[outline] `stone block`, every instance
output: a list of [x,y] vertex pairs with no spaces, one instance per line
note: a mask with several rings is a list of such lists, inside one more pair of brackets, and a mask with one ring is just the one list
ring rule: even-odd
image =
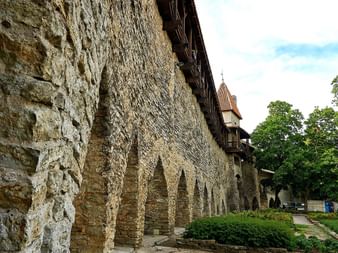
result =
[[17,210],[19,209],[6,209],[0,208],[0,236],[1,240],[0,241],[0,247],[1,251],[6,251],[11,252],[20,250],[25,237],[25,230],[24,232],[26,222],[25,221],[25,215]]
[[[27,179],[21,178],[19,180],[6,182],[4,180],[0,185],[0,208],[8,209],[12,209],[14,208],[19,210],[23,212],[28,210],[31,207],[33,191],[31,182]],[[6,177],[6,172],[1,171],[1,178]]]

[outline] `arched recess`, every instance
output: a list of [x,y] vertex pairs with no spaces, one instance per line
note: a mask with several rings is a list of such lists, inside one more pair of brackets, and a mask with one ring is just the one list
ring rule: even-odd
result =
[[211,216],[215,216],[216,214],[215,205],[214,192],[212,188],[211,195]]
[[128,155],[127,166],[124,176],[123,183],[123,188],[122,192],[117,216],[116,221],[115,244],[118,245],[130,245],[136,247],[139,245],[139,240],[137,231],[138,205],[138,182],[139,184],[138,175],[138,149],[137,136],[134,140]]
[[161,160],[159,159],[155,169],[154,174],[148,185],[148,191],[147,198],[145,206],[145,215],[144,232],[145,234],[154,235],[158,234],[163,235],[169,235],[169,230],[168,193],[167,185]]
[[220,215],[220,211],[219,206],[218,204],[216,207],[216,215]]
[[250,208],[250,204],[248,199],[246,195],[244,198],[244,208],[245,210],[249,210]]
[[205,185],[204,189],[203,204],[203,216],[206,216],[204,217],[210,216],[210,211],[208,197],[208,191],[206,185]]
[[252,210],[256,210],[260,208],[259,207],[258,201],[256,197],[254,197],[252,203]]
[[83,169],[82,178],[83,178],[79,193],[74,200],[75,211],[75,222],[72,227],[71,236],[71,252],[103,252],[107,246],[112,246],[106,244],[107,239],[106,231],[106,227],[108,223],[108,212],[106,204],[109,195],[108,190],[108,182],[107,177],[110,169],[109,162],[109,155],[107,149],[109,145],[109,130],[106,123],[108,121],[108,93],[106,86],[105,69],[104,69],[101,83],[99,91],[99,102],[97,111],[96,111],[87,150],[87,154]]
[[274,205],[275,208],[279,208],[281,204],[281,202],[278,196],[277,196],[275,200]]
[[269,203],[269,208],[274,208],[275,204],[275,202],[273,198],[270,198]]
[[239,195],[239,206],[240,210],[243,210],[243,183],[240,175],[238,174],[236,175],[237,183],[237,187]]
[[237,199],[235,196],[234,192],[233,190],[229,190],[227,193],[227,209],[230,212],[236,211],[238,210]]
[[202,209],[200,191],[199,189],[197,180],[196,180],[194,188],[193,206],[193,219],[196,219],[202,216]]
[[183,227],[190,222],[189,201],[189,197],[187,189],[186,179],[184,171],[182,170],[177,190],[176,207],[175,227]]
[[272,179],[270,178],[264,178],[260,180],[260,185],[259,183],[260,191],[260,203],[262,209],[267,208],[269,207],[269,203],[268,194],[267,196],[268,191],[272,184]]
[[226,208],[223,198],[222,200],[222,214],[225,214],[226,212]]

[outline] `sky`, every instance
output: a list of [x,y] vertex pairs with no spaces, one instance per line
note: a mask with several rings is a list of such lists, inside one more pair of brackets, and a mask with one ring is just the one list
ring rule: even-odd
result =
[[260,122],[264,121],[268,114],[267,106],[272,101],[281,100],[292,104],[294,109],[299,109],[306,118],[317,105],[321,108],[332,105],[331,81],[338,73],[338,23],[337,18],[338,0],[195,0],[204,41],[217,90],[222,80],[221,73],[223,72],[224,80],[232,94],[237,96],[238,106],[243,118],[240,125],[250,133],[251,133]]

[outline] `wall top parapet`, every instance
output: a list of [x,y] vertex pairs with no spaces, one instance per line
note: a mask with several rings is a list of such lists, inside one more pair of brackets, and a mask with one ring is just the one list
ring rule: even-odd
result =
[[223,118],[208,58],[204,43],[200,26],[194,1],[192,0],[157,0],[158,7],[163,20],[163,28],[167,33],[172,43],[173,50],[176,54],[179,61],[179,65],[185,76],[187,82],[190,86],[194,95],[195,95],[207,122],[209,128],[215,140],[222,149],[226,150],[228,129],[225,124]]

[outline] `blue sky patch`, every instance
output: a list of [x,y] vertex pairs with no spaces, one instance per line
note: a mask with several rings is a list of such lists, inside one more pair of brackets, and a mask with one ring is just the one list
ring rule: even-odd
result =
[[276,48],[275,51],[276,55],[286,55],[292,57],[309,57],[322,58],[333,57],[337,55],[338,55],[338,43],[332,43],[324,45],[306,44],[290,44],[282,45]]

